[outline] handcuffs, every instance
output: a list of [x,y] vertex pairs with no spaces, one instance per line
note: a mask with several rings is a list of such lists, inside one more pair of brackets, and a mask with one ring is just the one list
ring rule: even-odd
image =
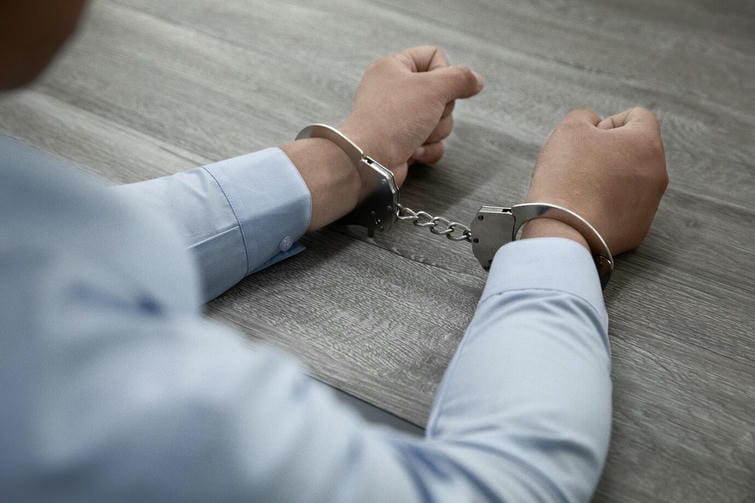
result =
[[518,238],[519,232],[528,221],[538,218],[549,218],[561,221],[576,229],[585,239],[590,248],[603,289],[607,285],[614,267],[614,260],[604,239],[588,221],[569,209],[548,203],[524,203],[509,207],[481,206],[469,226],[440,217],[434,217],[425,211],[415,211],[401,205],[399,201],[399,190],[391,171],[367,155],[347,137],[335,128],[324,124],[311,124],[300,131],[295,139],[323,138],[331,141],[343,150],[357,168],[366,196],[356,209],[338,221],[338,224],[364,226],[371,238],[376,230],[387,231],[397,220],[409,220],[421,227],[429,227],[434,234],[444,235],[450,240],[471,242],[473,254],[486,272],[490,268],[494,255],[501,246]]

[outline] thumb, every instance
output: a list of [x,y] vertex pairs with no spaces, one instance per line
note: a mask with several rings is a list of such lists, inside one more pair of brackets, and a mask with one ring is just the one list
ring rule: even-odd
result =
[[447,103],[459,98],[467,98],[478,94],[484,88],[484,80],[482,76],[465,66],[449,66],[440,68],[421,74],[422,77],[431,80],[431,85],[440,92],[445,102]]

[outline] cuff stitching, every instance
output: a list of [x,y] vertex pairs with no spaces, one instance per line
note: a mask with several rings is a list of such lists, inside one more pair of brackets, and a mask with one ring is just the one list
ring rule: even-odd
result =
[[201,169],[205,170],[210,176],[217,185],[227,201],[236,221],[241,235],[242,241],[244,248],[247,267],[246,268],[246,272],[245,276],[249,274],[249,256],[246,237],[242,226],[236,210],[233,203],[228,195],[213,173],[204,165]]

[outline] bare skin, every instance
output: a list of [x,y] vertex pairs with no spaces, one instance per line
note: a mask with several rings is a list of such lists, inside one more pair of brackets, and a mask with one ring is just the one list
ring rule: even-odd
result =
[[[536,164],[527,201],[559,204],[579,213],[600,231],[615,255],[636,247],[646,234],[668,181],[659,126],[653,114],[641,108],[634,108],[602,120],[590,110],[578,110],[570,113],[556,129],[544,147]],[[484,83],[479,75],[464,66],[450,66],[446,55],[438,48],[423,45],[381,58],[368,68],[354,98],[352,112],[340,125],[341,130],[373,157],[391,169],[400,185],[405,181],[408,168],[413,162],[436,163],[443,155],[443,141],[452,131],[455,100],[474,96],[482,90]],[[22,86],[38,76],[77,27],[87,0],[1,0],[0,13],[0,90]],[[322,138],[294,141],[282,147],[300,172],[312,195],[312,217],[309,229],[314,230],[325,226],[351,211],[364,196],[356,169],[337,146]],[[557,221],[541,219],[528,223],[522,237],[558,236],[574,240],[586,247],[585,239],[570,226]]]
[[[472,96],[480,92],[484,84],[481,77],[464,66],[449,66],[445,53],[434,47],[422,46],[381,58],[368,68],[356,93],[351,114],[340,125],[340,130],[372,157],[392,170],[399,186],[405,181],[409,164],[414,162],[435,163],[442,157],[444,140],[452,131],[452,113],[455,100]],[[359,177],[354,166],[340,149],[329,141],[321,139],[310,139],[293,142],[282,147],[299,170],[312,193],[313,207],[310,231],[332,222],[351,211],[364,195],[361,190]]]
[[[648,232],[657,208],[668,183],[664,151],[658,122],[654,114],[642,108],[637,107],[603,119],[590,110],[576,110],[567,115],[549,138],[538,159],[527,198],[527,202],[549,202],[566,207],[578,213],[595,227],[606,241],[611,251],[616,255],[637,247]],[[558,234],[573,239],[586,245],[577,232],[565,224],[541,218],[526,225],[524,238]]]

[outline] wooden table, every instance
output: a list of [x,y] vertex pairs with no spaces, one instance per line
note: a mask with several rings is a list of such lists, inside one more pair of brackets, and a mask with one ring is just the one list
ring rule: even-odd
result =
[[[594,500],[636,502],[755,501],[755,282],[755,7],[748,1],[664,0],[596,0],[580,2],[561,0],[351,0],[292,2],[181,0],[105,0],[94,2],[80,36],[38,84],[0,99],[0,130],[65,157],[116,182],[138,181],[289,141],[302,125],[315,121],[335,123],[348,112],[351,96],[367,63],[383,54],[426,42],[444,47],[454,62],[470,65],[488,78],[483,95],[457,105],[455,134],[448,140],[446,157],[438,166],[415,168],[402,193],[402,203],[467,222],[481,205],[521,202],[537,153],[553,126],[571,107],[588,106],[605,115],[638,104],[652,108],[661,118],[671,183],[650,234],[639,251],[622,256],[606,294],[613,348],[614,430],[608,464]],[[210,315],[232,324],[250,336],[283,346],[303,359],[316,377],[420,426],[425,423],[435,390],[471,316],[485,279],[467,244],[452,243],[404,223],[372,240],[334,228],[306,237],[307,252],[246,280],[209,306]]]

